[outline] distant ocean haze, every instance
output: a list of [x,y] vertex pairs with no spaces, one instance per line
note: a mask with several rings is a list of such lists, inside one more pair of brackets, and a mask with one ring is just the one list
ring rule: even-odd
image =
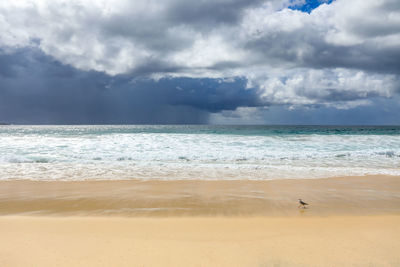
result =
[[400,127],[396,126],[221,126],[199,125],[131,125],[95,126],[17,126],[9,125],[0,127],[0,179],[63,180],[115,179],[258,179],[313,178],[383,174],[388,175],[400,175]]

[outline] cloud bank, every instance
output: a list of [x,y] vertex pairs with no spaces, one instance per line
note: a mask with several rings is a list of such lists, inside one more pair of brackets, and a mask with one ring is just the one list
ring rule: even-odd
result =
[[[161,1],[95,0],[43,0],[37,1],[18,0],[0,3],[0,49],[2,63],[0,67],[0,94],[4,100],[2,104],[4,110],[12,94],[16,102],[32,96],[49,97],[68,95],[81,102],[82,108],[91,110],[86,120],[113,122],[207,122],[211,113],[221,121],[223,116],[238,116],[245,119],[273,107],[282,107],[286,110],[310,108],[322,108],[336,110],[348,110],[363,106],[373,106],[376,101],[397,99],[400,88],[400,2],[396,0],[310,1],[247,0],[195,1],[171,0]],[[50,109],[43,104],[37,104],[47,116]],[[83,101],[85,94],[91,96],[94,104]],[[115,109],[119,106],[125,101],[126,108],[117,113]],[[180,119],[181,113],[194,115]],[[68,112],[70,120],[77,119]],[[150,116],[149,105],[154,111]]]

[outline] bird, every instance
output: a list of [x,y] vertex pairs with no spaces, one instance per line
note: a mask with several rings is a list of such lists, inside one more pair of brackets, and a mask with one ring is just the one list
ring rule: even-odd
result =
[[310,205],[309,204],[303,201],[301,200],[303,199],[297,199],[299,200],[299,204],[301,205],[297,206],[300,208],[301,206],[304,210],[306,207],[306,205]]

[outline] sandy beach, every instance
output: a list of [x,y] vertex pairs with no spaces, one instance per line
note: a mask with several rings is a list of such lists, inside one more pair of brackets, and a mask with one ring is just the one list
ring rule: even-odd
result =
[[0,266],[7,266],[400,266],[400,216],[339,216],[320,218],[272,218],[262,217],[240,218],[204,217],[194,218],[147,218],[87,217],[83,218],[75,217],[58,218],[44,217],[4,217],[0,219]]
[[[202,181],[198,180],[182,181],[156,181],[152,180],[56,182],[22,181],[0,181],[0,266],[256,266],[400,266],[400,177],[386,176],[367,176],[318,179],[255,181]],[[308,209],[297,209],[297,198],[302,198],[311,204]]]

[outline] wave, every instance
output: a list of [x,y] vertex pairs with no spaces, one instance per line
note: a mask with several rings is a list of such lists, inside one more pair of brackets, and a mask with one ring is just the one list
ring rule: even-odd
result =
[[[213,134],[189,127],[173,127],[163,132],[161,127],[148,128],[153,130],[137,132],[133,131],[134,127],[122,127],[97,126],[92,128],[72,126],[59,127],[29,127],[20,126],[7,131],[0,130],[0,179],[11,178],[24,178],[53,176],[59,179],[100,179],[131,178],[188,179],[192,178],[211,179],[261,179],[338,176],[374,174],[400,174],[400,134],[372,134],[319,134],[330,129],[319,129],[313,134],[271,134],[260,135],[250,134],[250,130],[260,131],[264,128],[246,128],[236,127],[234,131],[248,134],[223,134],[228,128],[209,128],[219,133]],[[37,166],[46,164],[46,173]],[[375,127],[373,131],[381,131]],[[389,131],[387,127],[383,131]]]
[[15,158],[11,158],[7,160],[6,161],[6,162],[11,163],[48,163],[52,162],[52,160],[47,158]]
[[397,154],[393,151],[387,151],[383,152],[376,152],[376,154],[385,156],[391,158],[396,157],[400,157],[400,154]]
[[321,178],[344,176],[389,175],[400,176],[400,172],[399,168],[385,168],[351,167],[333,167],[311,166],[287,166],[283,165],[275,166],[267,166],[244,164],[234,164],[230,165],[214,164],[200,164],[196,165],[184,164],[172,164],[142,165],[134,164],[130,165],[126,164],[105,164],[101,163],[97,164],[48,164],[44,165],[35,163],[13,164],[2,164],[2,168],[0,168],[0,180],[24,179],[31,180],[55,180],[72,181],[95,180],[122,180],[137,179],[178,180],[259,180]]

